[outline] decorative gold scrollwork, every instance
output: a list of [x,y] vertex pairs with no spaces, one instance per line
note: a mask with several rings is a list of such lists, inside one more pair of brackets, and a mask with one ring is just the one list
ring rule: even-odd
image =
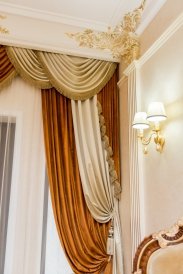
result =
[[134,60],[139,58],[140,54],[140,44],[138,35],[135,32],[141,21],[142,12],[143,12],[146,0],[143,0],[141,5],[133,11],[128,13],[124,16],[122,21],[113,29],[110,26],[106,32],[102,32],[94,31],[90,29],[87,29],[82,32],[74,33],[66,33],[69,37],[76,40],[79,44],[79,46],[84,47],[94,48],[103,50],[107,50],[111,52],[114,58],[119,58],[124,60],[128,64]]

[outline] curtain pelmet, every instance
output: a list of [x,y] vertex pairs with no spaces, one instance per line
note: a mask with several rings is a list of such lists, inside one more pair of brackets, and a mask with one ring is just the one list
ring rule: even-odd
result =
[[52,86],[44,70],[37,57],[37,51],[31,50],[32,49],[27,49],[15,47],[8,47],[7,45],[6,50],[7,54],[11,62],[14,66],[17,72],[24,80],[37,87],[41,89],[51,88]]
[[117,65],[116,63],[92,59],[65,55],[56,53],[52,53],[16,47],[10,47],[6,46],[6,51],[10,61],[14,66],[16,70],[24,80],[37,87],[44,89],[54,87],[62,94],[68,98],[75,100],[86,100],[101,91],[101,90],[111,78],[115,70]]
[[51,90],[42,90],[43,121],[48,172],[50,188],[55,219],[59,236],[69,262],[75,274],[87,273],[100,274],[103,270],[107,274],[111,274],[111,262],[108,262],[110,258],[106,253],[106,245],[109,227],[110,223],[104,224],[97,223],[91,216],[86,206],[82,190],[75,147],[75,138],[74,138],[70,100],[69,100],[61,95],[53,89]]
[[52,84],[60,93],[69,98],[75,100],[85,100],[92,97],[96,94],[101,91],[101,90],[111,78],[115,70],[117,65],[115,63],[98,60],[79,57],[63,55],[62,54],[43,52],[37,52],[41,63],[47,73],[49,79]]

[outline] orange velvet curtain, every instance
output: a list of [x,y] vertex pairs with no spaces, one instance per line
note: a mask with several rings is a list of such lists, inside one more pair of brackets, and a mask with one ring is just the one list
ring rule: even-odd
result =
[[116,69],[115,73],[106,85],[102,90],[97,96],[98,101],[101,103],[102,107],[102,115],[104,116],[105,120],[106,130],[106,134],[109,138],[109,143],[113,150],[113,155],[112,157],[114,161],[115,165],[115,169],[117,172],[119,180],[120,182],[120,146],[119,129],[120,125],[119,116],[119,93],[117,85],[118,79],[118,69]]
[[106,253],[106,245],[110,223],[104,224],[100,224],[95,221],[88,210],[85,201],[82,190],[78,166],[75,143],[72,119],[71,106],[71,101],[53,89],[48,90],[42,90],[42,97],[43,119],[46,153],[48,174],[54,215],[59,236],[69,262],[75,274],[88,273],[100,274],[104,270],[106,274],[112,274],[111,264],[111,260],[108,264],[110,258]]
[[0,88],[9,84],[9,82],[13,79],[16,74],[15,68],[14,67],[10,61],[8,57],[4,46],[0,45]]

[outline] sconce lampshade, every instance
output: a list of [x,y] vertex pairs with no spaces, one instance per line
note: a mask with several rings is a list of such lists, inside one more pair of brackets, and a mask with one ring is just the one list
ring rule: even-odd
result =
[[159,122],[165,120],[166,120],[167,116],[166,117],[165,109],[163,103],[159,102],[153,102],[148,106],[147,119],[148,121],[155,122]]
[[149,124],[147,120],[147,114],[144,112],[137,112],[134,117],[134,121],[133,122],[132,127],[136,129],[145,129],[149,128]]

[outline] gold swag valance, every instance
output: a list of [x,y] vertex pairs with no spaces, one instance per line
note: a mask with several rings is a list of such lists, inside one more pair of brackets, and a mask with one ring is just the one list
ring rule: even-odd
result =
[[80,57],[71,56],[54,53],[45,52],[28,49],[7,46],[6,49],[7,54],[16,71],[23,79],[40,88],[41,89],[45,89],[53,87],[57,89],[63,95],[70,99],[77,100],[85,100],[100,92],[113,75],[117,65],[116,63]]

